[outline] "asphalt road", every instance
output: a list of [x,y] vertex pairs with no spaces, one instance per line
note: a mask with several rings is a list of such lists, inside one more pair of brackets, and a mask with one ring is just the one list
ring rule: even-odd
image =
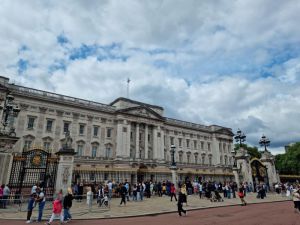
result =
[[[83,220],[74,220],[67,224],[76,225],[96,225],[100,224],[111,225],[300,225],[300,214],[294,213],[292,200],[287,202],[278,202],[259,204],[255,204],[244,206],[235,206],[189,211],[186,216],[179,217],[178,214],[172,213],[156,215],[156,216],[137,217],[114,219]],[[0,225],[24,225],[26,221],[6,220],[0,220]],[[51,224],[59,224],[59,221],[56,221]],[[38,224],[37,222],[32,224]]]

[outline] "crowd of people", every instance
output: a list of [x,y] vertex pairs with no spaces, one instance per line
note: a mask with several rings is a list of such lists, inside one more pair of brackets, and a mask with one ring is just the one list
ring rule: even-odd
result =
[[[196,181],[190,182],[189,180],[175,184],[169,181],[160,181],[156,182],[148,181],[131,184],[127,180],[117,183],[118,182],[109,181],[97,184],[86,184],[79,182],[68,188],[67,192],[64,196],[62,190],[56,194],[56,196],[52,202],[52,215],[46,224],[51,224],[56,217],[63,223],[70,221],[72,218],[70,210],[72,206],[73,199],[78,202],[86,201],[88,210],[91,211],[95,198],[99,207],[103,206],[108,207],[110,206],[109,202],[113,197],[120,198],[119,206],[126,206],[127,201],[142,201],[146,198],[151,198],[152,196],[161,197],[166,196],[170,198],[170,201],[176,201],[178,209],[179,216],[186,215],[187,211],[183,207],[184,203],[188,206],[188,196],[193,195],[197,195],[201,199],[207,199],[212,202],[221,201],[232,198],[240,198],[242,206],[248,205],[245,198],[249,192],[253,192],[258,193],[256,197],[262,199],[266,197],[266,194],[269,190],[268,186],[263,183],[255,185],[246,182],[238,185],[234,182],[228,182]],[[37,184],[32,187],[27,209],[27,223],[32,223],[32,212],[35,207],[38,211],[37,222],[41,222],[46,201],[45,194],[43,188]],[[279,183],[274,186],[276,193],[289,197],[293,200],[294,204],[295,212],[300,213],[300,185],[297,183]],[[0,208],[6,208],[10,193],[8,185],[1,185],[0,190]]]

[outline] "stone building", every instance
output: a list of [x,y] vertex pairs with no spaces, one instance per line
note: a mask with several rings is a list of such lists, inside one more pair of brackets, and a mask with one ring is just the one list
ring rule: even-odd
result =
[[162,180],[171,179],[170,164],[170,148],[173,143],[176,147],[175,159],[177,163],[179,180],[200,178],[215,180],[233,180],[232,168],[233,160],[230,153],[233,146],[233,134],[230,128],[214,125],[207,126],[165,117],[163,108],[158,106],[123,98],[119,98],[109,104],[104,104],[34,89],[9,83],[9,78],[0,77],[0,84],[7,87],[15,98],[15,101],[21,109],[18,118],[13,122],[16,129],[16,135],[20,137],[13,150],[15,154],[31,148],[41,148],[54,154],[60,149],[67,130],[71,133],[73,147],[77,153],[74,163],[73,180],[81,180],[87,182],[110,180],[121,181],[126,179],[132,182],[139,180]]

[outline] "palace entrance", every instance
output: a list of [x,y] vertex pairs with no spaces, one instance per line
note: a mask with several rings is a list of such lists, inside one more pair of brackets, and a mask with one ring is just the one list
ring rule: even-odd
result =
[[13,157],[12,167],[9,182],[9,186],[11,189],[12,194],[29,195],[31,191],[32,185],[38,184],[42,187],[47,198],[52,198],[55,190],[55,185],[57,172],[57,168],[59,159],[55,156],[51,156],[51,153],[47,152],[42,149],[32,149],[27,151],[23,151],[21,155],[17,155]]
[[252,176],[254,184],[254,188],[255,187],[261,183],[265,183],[265,184],[269,185],[268,179],[268,175],[266,166],[263,165],[261,161],[255,158],[253,159],[252,159],[250,163],[252,171]]

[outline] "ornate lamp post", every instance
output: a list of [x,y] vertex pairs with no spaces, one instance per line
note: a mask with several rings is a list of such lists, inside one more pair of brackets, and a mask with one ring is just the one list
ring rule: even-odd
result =
[[[237,166],[237,158],[240,158],[241,157],[240,152],[241,154],[241,149],[242,143],[246,141],[246,136],[239,128],[234,138],[237,143],[239,143],[239,156],[237,157],[237,151],[233,149],[231,152],[233,159],[234,164],[233,167],[233,171],[235,178],[236,183],[239,184],[239,176],[240,172]],[[248,157],[248,155],[244,155],[244,157]]]
[[20,111],[19,107],[14,103],[14,98],[12,95],[8,94],[5,97],[3,106],[0,106],[0,110],[3,110],[2,118],[1,122],[2,126],[0,130],[0,152],[6,152],[12,149],[14,145],[17,141],[19,138],[16,137],[15,129],[10,121],[13,121],[18,115]]
[[267,152],[268,152],[267,147],[268,146],[270,145],[270,140],[263,134],[259,142],[260,146],[264,146],[264,151]]
[[175,145],[171,145],[171,151],[170,149],[171,157],[171,167],[176,167],[175,156],[175,149],[176,149]]
[[171,159],[171,164],[170,168],[172,175],[172,182],[177,188],[177,172],[176,172],[178,168],[177,167],[175,160],[175,149],[176,149],[175,145],[171,145],[171,151],[170,149]]

